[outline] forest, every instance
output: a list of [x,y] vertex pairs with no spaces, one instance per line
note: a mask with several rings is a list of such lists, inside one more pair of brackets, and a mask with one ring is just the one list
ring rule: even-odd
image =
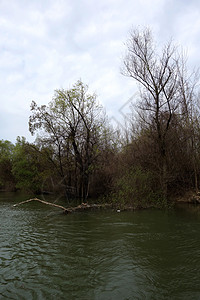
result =
[[31,194],[39,194],[44,193],[62,195],[69,202],[76,197],[81,202],[98,198],[100,202],[111,202],[123,206],[128,205],[136,208],[168,205],[189,191],[199,194],[200,164],[200,119],[199,76],[197,71],[189,72],[186,58],[179,48],[171,42],[166,43],[162,48],[156,44],[149,29],[139,30],[134,28],[130,33],[126,46],[126,53],[122,62],[121,73],[133,80],[133,84],[137,83],[138,95],[129,107],[129,119],[124,121],[124,126],[117,128],[110,123],[104,108],[99,104],[96,94],[90,92],[88,86],[79,79],[69,90],[61,89],[56,90],[49,104],[40,106],[32,100],[29,122],[29,130],[36,138],[34,143],[30,143],[23,137],[17,137],[15,145],[7,140],[0,140],[0,191],[25,191]]

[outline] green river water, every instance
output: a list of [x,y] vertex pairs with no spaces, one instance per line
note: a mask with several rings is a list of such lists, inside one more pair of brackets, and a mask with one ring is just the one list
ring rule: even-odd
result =
[[1,192],[0,197],[0,299],[70,299],[104,300],[153,299],[200,299],[200,208],[185,205],[170,211],[146,210],[131,212],[125,212],[105,211],[77,213],[64,216],[59,209],[38,203],[29,203],[13,208],[13,204],[28,198]]

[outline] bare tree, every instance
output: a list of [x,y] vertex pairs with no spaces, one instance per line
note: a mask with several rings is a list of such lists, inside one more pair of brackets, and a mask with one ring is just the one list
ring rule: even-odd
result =
[[199,132],[200,127],[199,118],[200,114],[199,99],[198,85],[199,81],[199,70],[197,70],[188,75],[186,65],[183,60],[179,70],[180,91],[182,98],[182,131],[184,132],[185,138],[184,138],[186,146],[186,150],[190,157],[191,165],[193,169],[194,179],[194,184],[196,193],[200,192],[199,191],[198,176],[199,162],[199,154],[200,150],[199,139]]
[[130,36],[127,42],[127,52],[123,63],[122,74],[132,78],[138,83],[140,90],[140,99],[137,104],[138,112],[143,123],[147,124],[153,133],[152,138],[155,136],[156,143],[158,147],[158,159],[160,170],[160,182],[164,198],[167,198],[168,186],[168,171],[167,153],[168,149],[167,140],[170,128],[174,117],[182,113],[183,103],[183,95],[180,84],[181,78],[181,72],[180,72],[183,62],[183,58],[178,52],[177,48],[170,42],[165,45],[161,51],[159,51],[154,44],[151,31],[148,29],[144,29],[141,33],[138,29],[131,31]]

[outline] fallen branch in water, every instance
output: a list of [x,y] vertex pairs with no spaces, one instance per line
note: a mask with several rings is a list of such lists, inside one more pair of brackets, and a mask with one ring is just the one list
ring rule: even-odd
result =
[[32,198],[34,199],[29,199],[13,205],[15,207],[19,205],[27,203],[33,201],[37,201],[42,203],[48,205],[60,208],[64,210],[65,211],[68,209],[64,207],[60,205],[59,205],[49,202],[47,202],[43,200],[36,198]]
[[33,201],[37,201],[47,205],[53,206],[59,208],[60,208],[64,211],[63,212],[67,214],[70,213],[77,211],[80,211],[92,209],[94,208],[95,209],[108,207],[112,207],[111,206],[110,204],[102,204],[104,205],[98,204],[91,204],[91,205],[87,203],[83,203],[79,205],[76,207],[72,207],[66,208],[60,205],[55,204],[50,202],[47,202],[43,200],[36,198],[32,198],[34,199],[29,199],[13,205],[15,207],[19,205],[27,203]]

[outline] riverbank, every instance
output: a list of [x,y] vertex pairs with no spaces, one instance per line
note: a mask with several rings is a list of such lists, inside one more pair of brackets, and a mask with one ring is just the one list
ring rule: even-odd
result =
[[[37,201],[41,203],[41,206],[46,205],[61,209],[64,214],[69,214],[75,212],[79,212],[102,209],[107,210],[112,210],[117,212],[128,211],[144,210],[149,209],[167,209],[172,208],[178,203],[200,204],[200,194],[196,194],[194,191],[190,190],[176,197],[174,197],[168,201],[155,201],[149,202],[142,201],[138,203],[125,203],[114,201],[107,199],[88,199],[88,202],[82,202],[81,204],[77,200],[73,202],[69,205],[69,203],[66,203],[65,199],[59,200],[54,199],[53,195],[47,197],[42,194],[40,199],[34,197],[29,199],[29,195],[22,195],[24,200],[24,201],[17,202],[13,205],[14,207],[20,205],[25,204],[32,201]],[[13,194],[17,195],[17,193],[10,193]]]
[[200,192],[197,192],[197,193],[193,190],[188,190],[190,191],[186,191],[183,195],[179,196],[176,199],[175,198],[176,202],[181,203],[179,202],[185,203],[196,204],[200,204]]

